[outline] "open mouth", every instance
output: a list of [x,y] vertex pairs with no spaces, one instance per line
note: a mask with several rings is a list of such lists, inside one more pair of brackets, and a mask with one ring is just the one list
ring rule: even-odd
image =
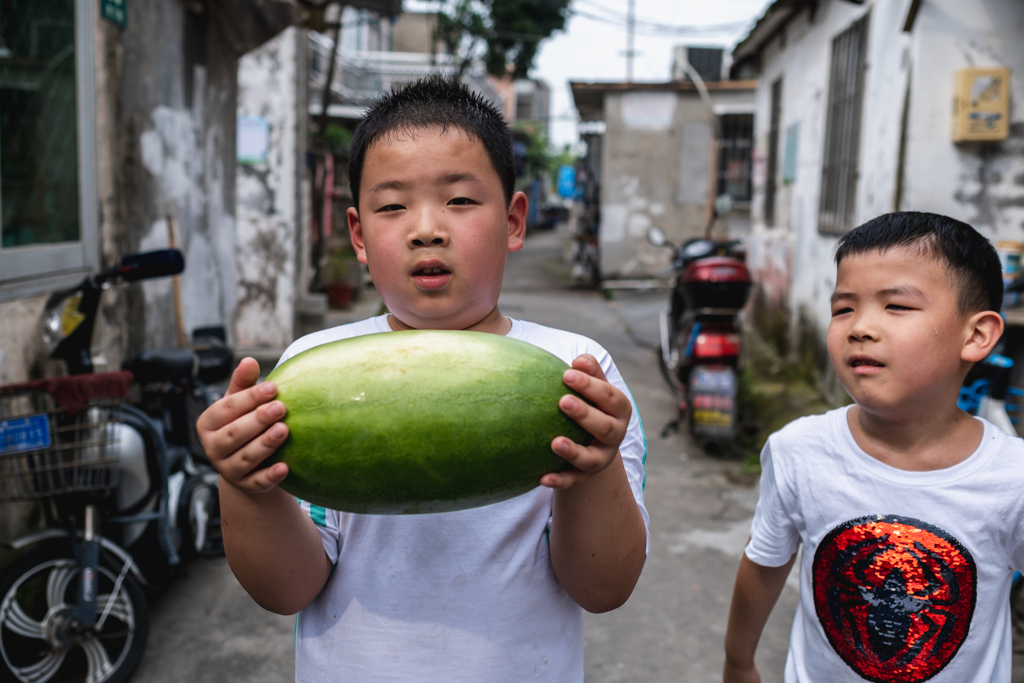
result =
[[863,367],[885,367],[882,363],[870,359],[858,358],[854,359],[850,362],[850,366],[854,368]]
[[431,265],[422,267],[412,272],[412,278],[418,288],[423,291],[438,290],[444,289],[448,284],[451,278],[451,271],[441,265]]

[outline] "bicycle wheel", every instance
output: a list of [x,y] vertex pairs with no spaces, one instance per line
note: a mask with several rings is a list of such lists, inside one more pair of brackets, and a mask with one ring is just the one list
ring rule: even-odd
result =
[[[24,683],[124,683],[139,663],[148,633],[148,613],[144,594],[133,577],[102,562],[98,568],[97,618],[107,615],[102,623],[85,630],[71,624],[78,598],[79,570],[69,544],[49,544],[31,551],[0,573],[0,680]],[[119,576],[122,580],[113,595]]]

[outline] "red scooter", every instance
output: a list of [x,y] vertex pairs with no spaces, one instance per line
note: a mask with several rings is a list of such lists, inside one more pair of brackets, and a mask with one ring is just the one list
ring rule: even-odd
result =
[[742,242],[738,240],[722,242],[704,238],[691,239],[678,248],[667,240],[663,232],[657,227],[648,230],[648,241],[655,246],[672,248],[674,253],[671,301],[659,316],[660,346],[659,365],[668,384],[678,396],[680,419],[686,418],[692,435],[702,440],[712,442],[729,442],[735,437],[737,425],[737,365],[742,351],[738,315],[749,295],[752,284],[750,273],[744,262]]

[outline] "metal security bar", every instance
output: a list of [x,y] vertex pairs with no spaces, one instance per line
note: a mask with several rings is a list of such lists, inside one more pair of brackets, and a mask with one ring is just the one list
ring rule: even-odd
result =
[[717,195],[729,194],[735,202],[750,202],[752,189],[751,173],[753,134],[753,114],[728,114],[721,117],[721,132],[719,154]]
[[779,135],[781,112],[781,102],[782,80],[778,79],[771,85],[771,107],[767,161],[767,167],[763,213],[765,223],[771,226],[775,225],[776,220],[775,213],[777,182]]
[[828,104],[818,228],[821,233],[839,234],[851,229],[854,218],[857,183],[859,172],[858,155],[868,21],[867,14],[833,39]]

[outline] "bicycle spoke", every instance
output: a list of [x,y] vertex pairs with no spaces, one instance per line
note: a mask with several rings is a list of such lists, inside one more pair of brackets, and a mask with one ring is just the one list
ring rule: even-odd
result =
[[44,683],[52,678],[59,669],[65,658],[66,650],[63,649],[55,651],[50,651],[38,662],[32,665],[22,668],[12,668],[12,670],[20,680],[32,683]]
[[15,595],[11,593],[9,603],[5,604],[0,619],[0,623],[16,634],[29,638],[44,639],[42,623],[34,620],[26,614],[16,600]]
[[68,560],[52,569],[47,580],[47,605],[49,609],[64,604],[67,588],[69,584],[76,576],[76,564],[72,561]]
[[[112,617],[117,619],[131,628],[134,628],[134,615],[129,604],[124,590],[119,590],[117,598],[110,607],[107,618]],[[110,594],[103,594],[98,596],[97,601],[97,611],[102,614],[107,609],[107,605],[111,598]]]
[[97,638],[93,637],[88,637],[81,641],[81,645],[86,654],[88,667],[87,672],[86,683],[100,683],[108,677],[113,667],[106,651]]

